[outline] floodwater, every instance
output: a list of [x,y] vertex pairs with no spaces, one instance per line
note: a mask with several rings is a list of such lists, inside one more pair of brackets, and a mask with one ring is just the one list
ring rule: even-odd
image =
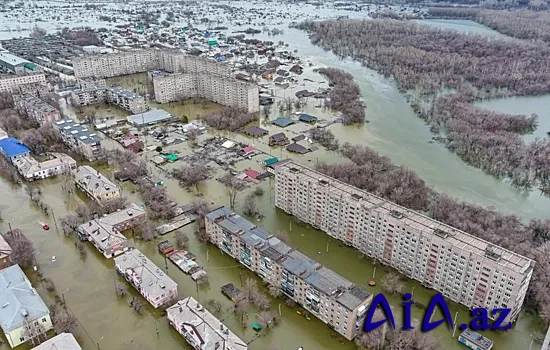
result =
[[485,35],[501,39],[514,40],[510,37],[496,31],[490,28],[471,20],[456,20],[434,19],[430,19],[428,20],[418,20],[419,23],[425,24],[445,30],[453,30],[468,34],[474,34]]
[[[316,66],[325,65],[343,69],[353,74],[361,88],[362,96],[367,106],[367,118],[370,122],[361,127],[336,125],[330,127],[340,140],[370,146],[396,163],[405,165],[416,171],[428,184],[438,190],[462,199],[485,205],[492,205],[504,212],[515,213],[526,219],[533,217],[547,217],[549,200],[534,194],[522,194],[506,184],[467,165],[440,145],[427,143],[432,137],[427,127],[414,113],[393,82],[354,62],[339,59],[332,54],[310,44],[306,34],[300,31],[286,28],[284,35],[270,39],[287,41],[292,49],[297,48],[300,56],[315,65],[303,73],[316,82],[324,80],[311,70]],[[0,231],[5,232],[9,226],[20,228],[32,239],[38,252],[37,259],[46,276],[53,279],[59,293],[63,292],[69,307],[82,324],[76,334],[84,349],[179,349],[188,347],[181,336],[168,325],[164,317],[149,307],[143,316],[136,315],[127,302],[114,295],[113,280],[126,283],[115,274],[113,261],[104,259],[90,244],[86,244],[87,255],[83,260],[71,240],[56,232],[52,216],[47,218],[30,202],[22,187],[11,185],[4,177],[0,179],[0,207],[4,219],[0,224]],[[273,179],[260,184],[266,192],[259,200],[259,206],[265,217],[256,224],[271,232],[290,230],[291,245],[372,293],[380,292],[379,287],[366,286],[370,279],[380,280],[389,269],[365,258],[358,252],[331,239],[325,234],[298,223],[291,217],[274,208]],[[191,239],[189,250],[197,255],[197,261],[207,269],[211,285],[198,291],[191,279],[169,262],[167,272],[179,285],[180,295],[197,297],[202,302],[212,298],[223,302],[224,308],[220,317],[229,328],[247,342],[256,336],[251,329],[256,310],[250,309],[246,328],[242,328],[231,310],[231,303],[220,294],[220,285],[231,282],[238,285],[252,274],[211,245],[201,245],[193,235],[193,225],[183,229]],[[314,318],[308,321],[278,299],[273,299],[272,310],[276,312],[281,303],[282,323],[250,344],[251,349],[266,350],[272,345],[279,345],[286,350],[294,350],[301,346],[305,349],[354,349],[353,343],[333,335],[328,327]],[[486,333],[495,343],[495,349],[528,349],[531,335],[542,333],[538,319],[524,312],[511,331],[504,333]],[[57,219],[67,214],[84,198],[80,195],[69,195],[63,192],[57,180],[51,179],[31,184],[42,188],[44,199],[53,209]],[[320,150],[304,156],[290,155],[284,150],[268,148],[264,140],[251,140],[244,136],[221,132],[214,132],[239,140],[247,140],[261,150],[283,158],[289,156],[305,164],[312,164],[317,161],[337,161],[342,160],[333,153]],[[227,205],[228,200],[224,190],[214,179],[199,185],[199,190],[208,200]],[[165,267],[165,261],[157,251],[156,244],[163,239],[172,239],[173,235],[169,234],[152,242],[133,242],[160,267]],[[178,203],[189,203],[195,195],[183,189],[173,180],[165,179],[165,186]],[[450,331],[442,326],[434,331],[444,349],[462,349]],[[426,305],[433,292],[410,280],[406,290],[414,291],[414,300]],[[466,322],[468,313],[465,308],[451,304],[452,317],[458,312],[458,323]],[[251,167],[258,170],[260,158],[236,164],[239,171]],[[130,185],[124,184],[125,194],[130,200],[141,203]],[[51,304],[52,296],[41,286],[37,286],[39,293]],[[390,301],[396,312],[400,311],[400,298],[391,296]],[[289,132],[296,133],[308,129],[302,124],[296,124]],[[318,115],[323,113],[308,104],[303,111]],[[187,144],[172,146],[183,153],[192,151]],[[50,222],[51,231],[40,230],[39,221]],[[421,310],[413,309],[413,318],[422,320]],[[105,141],[105,148],[118,147],[113,141]],[[113,169],[101,169],[110,177]],[[164,174],[153,168],[155,174],[164,178]],[[289,93],[278,90],[277,95]],[[268,126],[272,131],[281,129]]]

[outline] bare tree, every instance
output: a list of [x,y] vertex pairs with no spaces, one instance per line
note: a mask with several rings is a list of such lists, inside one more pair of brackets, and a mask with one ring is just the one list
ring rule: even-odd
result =
[[142,300],[138,297],[133,297],[130,303],[130,305],[134,310],[136,313],[141,314],[145,305]]
[[138,236],[142,239],[146,241],[150,241],[157,237],[157,233],[155,228],[149,220],[147,220],[135,226],[138,230]]
[[116,293],[118,297],[124,297],[128,296],[128,290],[125,284],[120,283],[116,283],[115,288]]
[[387,273],[382,280],[381,283],[382,288],[387,292],[392,294],[401,293],[404,287],[404,283],[401,280],[400,276],[396,273],[392,271],[392,272]]
[[256,203],[256,199],[254,193],[251,193],[246,196],[245,197],[243,205],[243,214],[251,216],[255,216],[259,214],[259,210]]
[[188,247],[189,243],[189,237],[184,232],[178,231],[175,234],[175,239],[176,247],[179,249],[185,249]]
[[195,186],[197,192],[199,190],[198,187],[199,183],[208,179],[210,173],[209,168],[204,165],[200,164],[195,164],[193,165],[185,165],[178,169],[173,169],[171,173],[172,177],[173,177],[179,181],[180,186],[184,187],[188,187]]
[[280,296],[281,294],[281,289],[276,286],[270,285],[269,288],[269,292],[270,296],[274,297],[275,298]]
[[202,274],[196,281],[197,285],[201,286],[210,284],[208,275],[204,274]]
[[271,328],[274,324],[274,322],[275,316],[273,312],[268,310],[264,310],[259,313],[258,318],[258,323],[263,327],[261,328],[267,329]]
[[205,215],[210,211],[210,207],[208,203],[208,202],[201,198],[198,198],[193,200],[191,204],[193,213],[197,216],[197,221],[199,228],[199,229],[204,228],[205,223],[204,225]]
[[[358,347],[366,349],[383,349],[386,332],[386,323],[372,331],[368,332],[361,331],[355,339],[355,343]],[[377,309],[374,314],[372,321],[375,322],[382,320],[384,317],[380,309]]]
[[3,237],[7,243],[11,246],[12,250],[10,257],[11,261],[15,264],[19,264],[22,268],[26,268],[32,266],[35,261],[35,251],[34,247],[32,243],[23,233],[20,229],[16,229],[9,231],[3,235]]
[[290,243],[290,239],[288,233],[285,231],[281,230],[276,233],[276,237],[280,239],[282,241],[287,244]]
[[242,326],[246,326],[244,318],[246,314],[246,311],[249,306],[249,304],[248,299],[244,298],[240,298],[234,305],[234,311],[236,315],[240,320]]
[[78,321],[76,317],[63,308],[58,305],[50,306],[50,314],[52,321],[53,326],[56,334],[65,333],[73,333],[78,327]]
[[233,209],[235,205],[238,194],[246,188],[244,182],[234,176],[229,172],[220,178],[220,182],[225,186],[228,193],[229,194],[230,206]]

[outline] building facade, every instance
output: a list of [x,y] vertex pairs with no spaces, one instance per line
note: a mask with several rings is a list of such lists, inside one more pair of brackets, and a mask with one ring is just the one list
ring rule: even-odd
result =
[[47,84],[46,79],[44,73],[40,74],[18,75],[5,74],[7,75],[0,75],[0,92],[19,93],[20,91],[20,86],[29,84],[46,86]]
[[372,300],[372,295],[351,282],[287,245],[274,236],[226,208],[222,207],[207,214],[205,218],[205,225],[210,241],[249,269],[259,275],[265,282],[280,289],[281,293],[292,299],[347,339],[351,340],[357,335],[364,323],[368,307]]
[[21,175],[28,181],[32,181],[54,176],[64,173],[67,173],[76,168],[77,164],[73,158],[63,153],[51,153],[47,155],[49,159],[42,162],[37,161],[36,159],[30,156],[27,156],[16,159],[13,164]]
[[107,103],[112,104],[132,113],[139,113],[147,111],[148,107],[145,101],[144,97],[127,90],[120,88],[110,88],[98,86],[93,87],[87,87],[79,90],[71,91],[71,101],[74,106],[82,106],[102,104]]
[[12,249],[10,245],[6,242],[4,238],[0,234],[0,270],[10,265],[10,258],[12,251]]
[[74,179],[76,186],[84,192],[89,197],[94,200],[99,202],[120,197],[120,188],[103,175],[100,172],[89,166],[79,166],[71,172]]
[[213,101],[224,105],[246,110],[250,113],[259,112],[259,90],[256,84],[239,81],[233,77],[229,65],[209,59],[187,55],[177,50],[163,50],[151,49],[147,50],[132,51],[96,56],[86,56],[73,59],[73,64],[76,78],[86,78],[90,77],[103,78],[136,73],[154,71],[149,77],[153,82],[157,102],[162,103],[196,97]]
[[67,145],[77,153],[83,155],[87,160],[91,161],[96,160],[98,156],[102,153],[101,143],[102,139],[99,135],[88,129],[88,127],[75,122],[71,119],[63,119],[53,123],[54,128],[59,134],[64,143]]
[[167,309],[167,318],[169,322],[185,339],[190,346],[196,350],[247,350],[248,346],[246,342],[240,339],[217,318],[213,315],[192,297],[187,297]]
[[512,311],[506,321],[515,321],[521,309],[532,274],[534,262],[527,258],[497,246],[413,211],[380,198],[291,161],[274,166],[276,177],[276,202],[277,207],[350,246],[355,247],[368,256],[394,268],[409,277],[419,281],[425,286],[436,290],[451,300],[471,308],[482,307],[488,309],[509,307]]
[[58,120],[62,118],[60,111],[54,107],[37,97],[33,95],[14,95],[13,99],[14,101],[14,105],[17,111],[26,115],[42,125],[42,124],[51,123]]
[[153,307],[157,308],[170,303],[177,299],[178,295],[178,285],[164,272],[142,253],[136,249],[132,249],[120,256],[114,259],[117,272],[125,278]]
[[49,310],[22,270],[18,265],[14,265],[0,270],[0,305],[2,305],[2,310],[0,313],[0,324],[8,342],[12,348],[24,343],[30,339],[46,332],[53,328]]

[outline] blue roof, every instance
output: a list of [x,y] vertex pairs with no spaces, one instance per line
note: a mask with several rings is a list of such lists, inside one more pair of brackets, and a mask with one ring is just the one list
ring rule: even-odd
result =
[[307,114],[300,114],[299,119],[301,121],[308,122],[312,122],[317,120],[317,118],[311,115]]
[[281,127],[285,127],[289,125],[294,124],[294,120],[293,120],[289,118],[281,117],[282,118],[278,118],[272,121],[272,124],[274,124]]
[[23,144],[18,140],[14,138],[10,137],[11,138],[7,138],[0,140],[0,147],[3,151],[8,157],[12,157],[24,154],[30,153],[30,150]]

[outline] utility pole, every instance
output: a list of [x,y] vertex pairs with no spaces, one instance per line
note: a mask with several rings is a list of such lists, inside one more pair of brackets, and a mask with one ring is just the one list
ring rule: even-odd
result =
[[290,221],[289,224],[289,232],[293,231],[292,230],[292,221]]
[[53,209],[52,207],[51,212],[54,222],[56,228],[56,232],[59,234],[58,226],[57,223]]
[[329,251],[329,241],[327,241],[327,245],[326,250],[327,254]]
[[373,273],[373,281],[375,278],[376,266],[375,268],[374,266]]
[[454,339],[456,331],[456,330],[458,326],[457,320],[458,314],[458,310],[455,315],[454,323],[453,328],[453,332],[452,336]]
[[282,316],[281,308],[281,304],[279,303],[278,307],[279,311],[279,315]]
[[241,286],[243,286],[242,275],[242,271],[239,271],[239,274]]
[[209,251],[208,249],[206,253],[207,259],[208,262],[209,260]]

